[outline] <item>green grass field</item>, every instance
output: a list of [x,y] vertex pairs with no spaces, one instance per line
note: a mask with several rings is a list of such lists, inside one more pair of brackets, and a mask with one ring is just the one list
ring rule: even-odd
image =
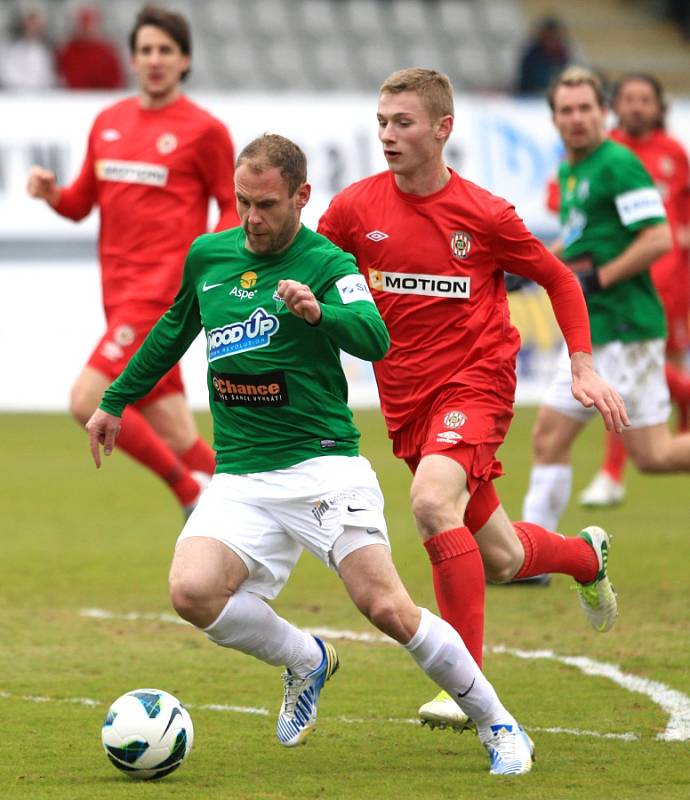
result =
[[[168,564],[181,519],[172,495],[153,477],[118,453],[98,473],[90,463],[85,437],[65,415],[0,415],[2,501],[0,692],[0,798],[262,798],[507,798],[565,800],[572,798],[690,798],[690,741],[657,740],[673,718],[687,737],[690,730],[690,480],[686,477],[644,478],[628,471],[628,501],[620,508],[591,515],[572,502],[561,528],[568,534],[595,520],[615,534],[609,569],[619,594],[621,614],[614,631],[600,636],[588,627],[567,579],[558,575],[549,589],[491,587],[487,592],[486,671],[504,701],[535,739],[538,757],[531,775],[505,779],[488,776],[488,761],[475,736],[428,731],[412,723],[418,706],[436,692],[403,650],[387,645],[335,639],[343,667],[321,696],[318,731],[305,747],[286,751],[274,740],[275,717],[281,698],[280,671],[212,644],[189,626],[174,624],[165,589]],[[194,751],[182,768],[158,784],[135,783],[108,764],[100,743],[100,726],[109,703],[125,691],[149,685],[175,692],[190,708],[196,731]],[[414,530],[407,498],[409,475],[391,456],[378,412],[359,412],[364,451],[376,468],[384,491],[396,564],[417,602],[435,609],[428,562]],[[372,630],[350,604],[336,576],[305,555],[275,608],[302,626],[360,632]],[[518,518],[530,466],[529,432],[535,412],[521,409],[501,454],[508,474],[496,484],[507,510]],[[576,450],[575,491],[583,488],[600,454],[600,426],[593,426]],[[609,677],[584,674],[583,667],[599,664]],[[85,616],[84,609],[101,609],[111,616]],[[213,704],[240,707],[236,711],[202,708]],[[198,417],[203,431],[208,434],[209,417]],[[550,657],[535,658],[535,651],[553,651]]]

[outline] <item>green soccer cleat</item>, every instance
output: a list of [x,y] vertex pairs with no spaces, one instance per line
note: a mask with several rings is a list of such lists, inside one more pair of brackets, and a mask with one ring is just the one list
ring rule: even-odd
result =
[[599,565],[599,570],[594,581],[584,584],[577,582],[575,587],[578,594],[581,607],[594,629],[599,632],[605,632],[611,629],[618,615],[617,597],[609,579],[607,571],[608,553],[610,545],[610,536],[601,528],[597,526],[589,526],[577,534],[582,538],[595,550]]
[[434,699],[422,705],[419,709],[418,713],[421,723],[432,729],[452,729],[460,734],[465,730],[476,730],[475,725],[447,692],[441,691]]

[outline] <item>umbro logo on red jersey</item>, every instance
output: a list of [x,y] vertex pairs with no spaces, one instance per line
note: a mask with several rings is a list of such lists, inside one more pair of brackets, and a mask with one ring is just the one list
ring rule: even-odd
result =
[[383,240],[389,238],[388,234],[382,232],[378,230],[374,230],[366,234],[366,238],[367,238],[375,242],[378,242]]

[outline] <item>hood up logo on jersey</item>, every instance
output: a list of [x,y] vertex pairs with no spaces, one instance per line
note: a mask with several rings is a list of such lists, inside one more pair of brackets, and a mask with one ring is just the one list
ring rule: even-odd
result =
[[454,256],[461,259],[465,259],[469,256],[471,248],[471,237],[466,231],[460,231],[452,233],[451,237],[451,249]]
[[157,139],[156,145],[158,152],[164,155],[171,153],[177,148],[178,144],[177,137],[172,133],[164,133]]
[[251,315],[248,319],[210,330],[207,335],[208,362],[210,363],[218,359],[232,356],[245,351],[262,348],[270,345],[271,338],[278,330],[280,326],[278,319],[260,306]]

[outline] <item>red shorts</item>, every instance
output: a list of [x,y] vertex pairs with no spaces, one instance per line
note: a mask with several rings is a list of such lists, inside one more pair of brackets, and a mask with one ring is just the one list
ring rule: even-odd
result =
[[[141,344],[153,326],[167,309],[147,307],[143,308],[129,307],[116,309],[108,315],[108,328],[87,361],[88,365],[113,380],[121,373],[132,356]],[[145,405],[166,395],[184,393],[184,387],[179,364],[177,364],[162,377],[149,394],[139,400],[135,405]]]
[[466,472],[468,490],[472,495],[483,482],[490,482],[504,474],[501,463],[494,455],[504,441],[514,414],[513,403],[501,398],[464,387],[458,387],[443,393],[438,397],[426,414],[422,414],[393,435],[393,451],[396,457],[404,459],[414,474],[422,457],[433,454],[440,454],[455,460]]
[[690,346],[690,308],[684,297],[660,292],[666,316],[668,332],[666,347],[666,352],[670,354],[679,354],[684,355]]
[[684,355],[690,346],[690,267],[687,254],[683,251],[673,250],[654,263],[652,270],[652,278],[663,305],[667,321],[668,333],[666,348],[667,353]]

